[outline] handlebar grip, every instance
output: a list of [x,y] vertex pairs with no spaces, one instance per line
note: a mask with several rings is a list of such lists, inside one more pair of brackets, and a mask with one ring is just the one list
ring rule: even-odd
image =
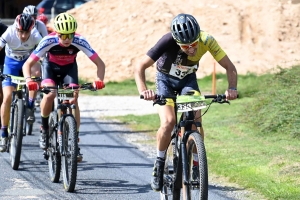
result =
[[219,94],[215,95],[204,95],[205,99],[213,99],[218,98],[218,97],[222,99],[226,99],[226,95],[224,94]]
[[[159,99],[160,97],[161,96],[156,94],[155,97],[155,99]],[[140,95],[140,99],[144,99],[144,95]]]

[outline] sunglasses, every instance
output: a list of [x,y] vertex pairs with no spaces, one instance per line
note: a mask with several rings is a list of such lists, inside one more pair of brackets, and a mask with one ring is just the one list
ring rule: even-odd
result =
[[75,33],[72,33],[68,34],[60,34],[57,36],[63,40],[66,40],[68,38],[69,39],[73,39],[75,35]]
[[197,40],[189,44],[184,44],[176,43],[182,48],[180,49],[187,50],[190,48],[195,48],[198,44],[199,43],[198,38]]

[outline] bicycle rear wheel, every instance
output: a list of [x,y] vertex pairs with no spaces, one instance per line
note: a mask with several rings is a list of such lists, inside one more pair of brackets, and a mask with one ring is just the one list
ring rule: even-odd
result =
[[67,116],[63,124],[63,150],[65,154],[66,155],[62,155],[62,165],[63,175],[64,187],[67,192],[73,192],[75,188],[76,181],[77,175],[77,164],[78,144],[78,140],[76,124],[75,118],[71,116]]
[[32,135],[33,124],[28,124],[27,122],[26,126],[26,130],[24,131],[26,131],[26,135]]
[[181,188],[182,188],[181,184],[182,180],[182,161],[180,153],[180,142],[178,136],[174,138],[173,138],[171,142],[172,142],[173,163],[173,165],[174,181],[172,190],[173,200],[180,200],[181,192]]
[[[183,185],[184,197],[190,197],[190,199],[205,200],[209,199],[208,198],[208,177],[207,160],[205,146],[201,136],[199,132],[195,132],[191,133],[188,139],[187,146],[188,169],[188,179],[189,185]],[[196,149],[198,157],[198,166],[194,166],[194,172],[193,169],[193,150],[195,153],[195,149]],[[194,175],[192,174],[195,173]]]
[[61,166],[61,156],[59,152],[59,145],[57,141],[57,113],[55,112],[51,112],[49,118],[49,136],[47,136],[49,147],[48,145],[47,153],[49,157],[48,158],[49,175],[52,182],[57,183],[59,182]]
[[13,121],[13,126],[11,131],[10,129],[11,134],[10,147],[10,157],[11,165],[14,170],[16,170],[19,168],[21,153],[22,144],[23,132],[23,126],[24,110],[23,101],[20,99],[18,99],[16,103],[13,105],[12,109],[13,115],[13,119],[11,119],[11,124]]

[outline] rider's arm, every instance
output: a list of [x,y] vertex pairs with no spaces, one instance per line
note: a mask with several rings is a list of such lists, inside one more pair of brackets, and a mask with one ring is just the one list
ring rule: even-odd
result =
[[227,76],[228,82],[228,87],[229,89],[231,88],[235,88],[236,90],[237,86],[237,71],[234,65],[231,61],[227,55],[225,56],[218,62],[222,67],[226,69]]
[[[135,67],[135,72],[134,70],[136,84],[138,89],[139,93],[144,95],[145,97],[145,99],[147,99],[146,96],[149,96],[145,93],[147,92],[146,79],[145,74],[145,70],[151,66],[156,62],[147,55],[145,55],[141,62]],[[154,93],[152,92],[150,93],[151,97],[149,98],[153,99],[154,97]],[[153,95],[153,98],[152,97]]]
[[37,61],[32,58],[32,57],[29,57],[24,64],[22,68],[24,77],[27,78],[27,77],[31,77],[31,68]]
[[48,35],[47,27],[46,26],[42,21],[38,20],[36,20],[37,26],[38,31],[42,37],[42,38]]
[[98,55],[96,58],[92,60],[95,64],[97,67],[97,75],[98,79],[101,79],[99,80],[104,81],[105,69],[105,65],[104,63]]

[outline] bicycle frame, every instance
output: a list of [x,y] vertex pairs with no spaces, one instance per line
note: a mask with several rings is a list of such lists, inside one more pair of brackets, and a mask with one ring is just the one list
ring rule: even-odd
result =
[[[189,185],[187,170],[188,172],[188,168],[187,149],[186,147],[188,139],[191,133],[195,132],[195,130],[191,130],[192,125],[194,125],[198,129],[196,130],[201,136],[202,134],[200,129],[202,126],[201,122],[195,122],[194,119],[194,111],[183,112],[178,122],[177,114],[178,112],[177,106],[174,106],[174,110],[175,114],[176,122],[173,132],[171,140],[176,137],[176,141],[180,141],[180,145],[178,150],[179,154],[180,157],[178,161],[181,161],[182,165],[181,166],[183,167],[179,167],[180,162],[176,162],[177,164],[177,169],[180,169],[174,174],[179,175],[180,180],[179,178],[178,180],[176,175],[175,177],[174,183],[177,187],[181,187],[182,181],[181,177],[182,178],[183,178],[183,184],[185,185]],[[183,133],[181,137],[179,135],[179,129],[181,133]],[[181,175],[183,171],[183,177]],[[184,118],[188,118],[189,119],[184,119]]]
[[[156,103],[160,105],[165,105],[168,98],[172,98],[174,102],[174,110],[176,123],[173,129],[170,143],[172,147],[173,165],[172,163],[173,169],[169,169],[169,164],[165,164],[164,184],[160,194],[162,199],[168,199],[169,194],[168,190],[171,189],[171,195],[173,195],[173,199],[180,199],[180,191],[182,187],[184,192],[183,194],[185,199],[190,199],[196,195],[203,199],[207,199],[208,191],[208,183],[207,160],[204,142],[204,134],[201,129],[202,125],[201,121],[195,121],[195,112],[204,108],[208,105],[202,100],[212,98],[212,101],[201,117],[205,114],[213,102],[222,103],[229,103],[226,99],[226,95],[208,95],[202,96],[184,95],[182,96],[156,96]],[[197,165],[194,165],[192,158],[197,151]],[[178,112],[182,112],[182,113],[178,121]],[[194,176],[197,170],[199,174]],[[192,191],[196,191],[195,195]]]
[[[77,123],[75,118],[76,116],[76,105],[70,103],[70,100],[74,98],[74,90],[81,89],[88,89],[96,91],[92,87],[91,83],[87,83],[75,88],[61,88],[58,86],[44,86],[41,92],[48,94],[49,92],[53,92],[57,95],[54,100],[53,110],[50,114],[49,121],[52,125],[51,130],[50,128],[52,141],[50,146],[47,145],[48,150],[44,152],[44,156],[48,161],[50,177],[52,182],[58,182],[60,174],[60,166],[58,167],[56,166],[62,164],[63,177],[64,187],[67,192],[73,192],[75,188],[76,183],[77,171],[77,165],[78,142]],[[49,136],[47,136],[47,143],[49,143]],[[54,162],[52,165],[52,160]]]

